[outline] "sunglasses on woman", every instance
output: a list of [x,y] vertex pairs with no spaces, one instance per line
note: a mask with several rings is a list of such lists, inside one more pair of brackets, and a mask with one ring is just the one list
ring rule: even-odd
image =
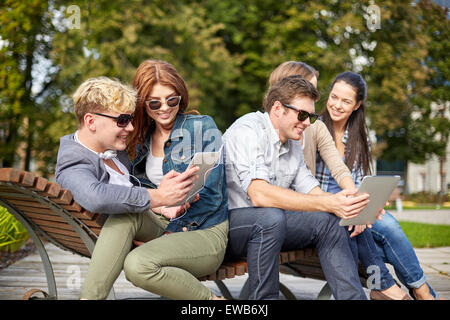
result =
[[120,115],[116,117],[100,113],[92,113],[94,114],[110,118],[115,120],[118,127],[123,128],[127,126],[133,119],[134,118],[134,114],[120,114]]
[[[181,96],[172,96],[164,100],[167,106],[173,108],[177,107],[180,103],[181,99]],[[161,108],[163,103],[161,100],[157,99],[153,99],[151,100],[146,100],[145,103],[151,110],[157,110]]]
[[303,122],[304,121],[309,117],[310,119],[310,123],[312,124],[318,119],[319,115],[314,113],[310,113],[306,111],[302,110],[300,110],[290,105],[282,103],[283,106],[290,109],[294,110],[298,112],[298,120]]

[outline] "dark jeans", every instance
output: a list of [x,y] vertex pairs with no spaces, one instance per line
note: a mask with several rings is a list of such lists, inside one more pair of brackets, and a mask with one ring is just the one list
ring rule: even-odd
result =
[[356,265],[351,252],[349,237],[345,229],[338,225],[338,218],[331,214],[320,212],[298,212],[286,211],[275,208],[240,208],[229,211],[229,240],[225,260],[230,260],[246,256],[249,272],[250,299],[277,299],[279,294],[279,270],[278,266],[279,252],[283,250],[293,250],[315,245],[327,281],[335,298],[341,300],[360,299],[365,300],[366,296],[360,283]]
[[224,261],[230,261],[245,257],[247,258],[250,294],[248,298],[252,300],[271,299],[278,299],[279,293],[279,270],[278,263],[279,255],[284,239],[286,231],[286,218],[283,210],[272,208],[241,208],[229,210],[229,235],[227,248]]

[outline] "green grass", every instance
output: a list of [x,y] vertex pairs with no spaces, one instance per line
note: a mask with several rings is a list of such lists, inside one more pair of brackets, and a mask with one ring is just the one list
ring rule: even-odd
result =
[[413,247],[418,248],[430,248],[435,247],[450,246],[450,225],[444,225],[428,224],[412,222],[402,221],[398,221],[403,230]]
[[4,208],[0,206],[0,251],[7,252],[11,253],[16,251],[24,244],[28,237],[28,234],[25,228]]

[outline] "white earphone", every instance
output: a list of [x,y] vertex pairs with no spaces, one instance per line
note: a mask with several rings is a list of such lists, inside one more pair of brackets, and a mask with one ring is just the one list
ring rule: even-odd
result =
[[113,150],[107,150],[103,153],[98,153],[98,154],[101,159],[105,159],[106,160],[115,158],[117,155],[117,151]]
[[117,155],[117,151],[113,150],[107,150],[103,153],[99,153],[85,146],[78,138],[78,131],[76,131],[74,135],[74,140],[81,145],[94,153],[96,153],[101,159],[105,159],[106,160],[115,158]]

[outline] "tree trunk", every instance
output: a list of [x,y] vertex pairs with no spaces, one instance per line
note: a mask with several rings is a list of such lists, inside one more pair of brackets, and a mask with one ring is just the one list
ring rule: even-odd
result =
[[440,194],[439,200],[440,204],[442,204],[444,199],[444,197],[447,191],[446,184],[446,172],[445,168],[446,160],[446,155],[443,156],[439,158],[439,170],[441,179]]
[[408,184],[408,162],[407,160],[405,166],[404,170],[403,183],[404,183],[402,192],[403,196],[405,196],[409,193]]
[[17,126],[18,120],[16,119],[10,119],[8,122],[9,127],[7,130],[7,135],[5,141],[5,146],[2,148],[4,151],[2,155],[2,167],[13,167],[15,158],[15,150],[17,149],[18,141],[18,124]]
[[30,171],[30,167],[32,159],[33,141],[33,126],[32,121],[29,117],[27,132],[26,146],[24,164],[24,170],[26,171]]

